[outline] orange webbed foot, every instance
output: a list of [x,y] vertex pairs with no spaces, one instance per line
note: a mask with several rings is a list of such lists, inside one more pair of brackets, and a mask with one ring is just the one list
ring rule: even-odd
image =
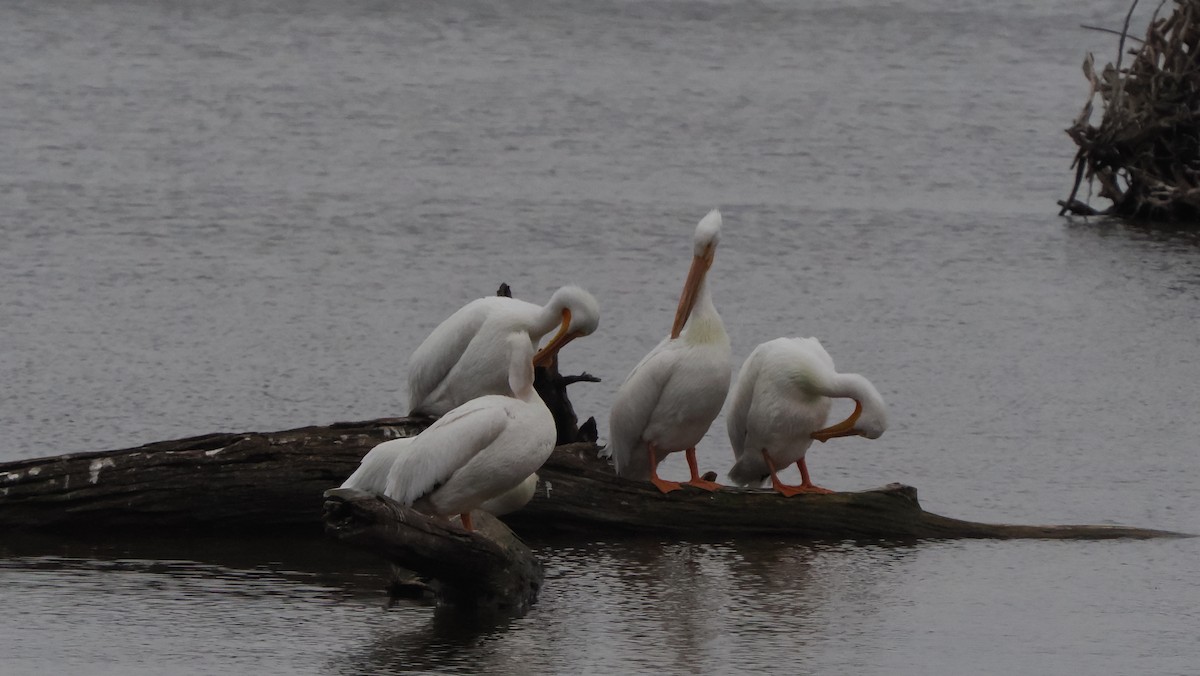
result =
[[831,494],[835,491],[811,484],[805,485],[789,485],[776,481],[772,481],[772,488],[777,492],[787,497],[791,497],[801,494]]
[[[698,464],[694,447],[686,449],[685,453],[690,473],[690,480],[683,484],[693,486],[711,492],[719,490],[722,486],[714,481],[703,478],[698,469]],[[715,473],[713,477],[715,480]]]
[[800,488],[801,487],[782,484],[773,484],[772,488],[777,492],[786,497],[791,497],[806,492]]
[[670,481],[660,478],[656,476],[652,476],[651,481],[661,492],[665,494],[673,491],[682,489],[682,485],[678,482]]
[[714,492],[724,487],[715,481],[711,481],[700,478],[696,478],[682,483],[683,485],[692,486],[707,491]]

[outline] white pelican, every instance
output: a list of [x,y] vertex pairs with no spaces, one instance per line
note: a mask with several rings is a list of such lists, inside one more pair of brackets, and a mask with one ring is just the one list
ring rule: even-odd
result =
[[637,364],[618,391],[610,416],[610,446],[618,476],[649,480],[665,493],[682,487],[679,483],[660,479],[655,468],[671,452],[685,450],[691,476],[687,484],[713,491],[720,485],[700,478],[695,456],[695,448],[721,410],[729,388],[731,373],[731,347],[724,326],[713,304],[705,281],[719,240],[721,221],[720,212],[714,209],[698,223],[694,237],[694,258],[680,299],[671,333]]
[[501,494],[482,503],[479,508],[495,516],[501,516],[519,510],[529,503],[535,494],[539,478],[540,477],[535,473],[530,475],[515,487]]
[[[369,492],[381,494],[385,492],[389,472],[396,459],[410,448],[414,437],[405,437],[382,442],[371,449],[364,457],[355,472],[342,484],[341,488],[353,488]],[[520,509],[531,500],[535,492],[539,477],[535,472],[515,487],[480,504],[479,509],[490,513],[495,516],[500,516]]]
[[524,331],[514,331],[504,339],[509,388],[514,395],[483,395],[453,409],[410,441],[394,460],[388,472],[384,494],[397,501],[440,516],[461,514],[464,527],[471,531],[470,511],[485,502],[517,487],[529,478],[548,458],[555,445],[556,433],[553,417],[533,388],[533,345]]
[[389,440],[376,445],[363,457],[358,468],[342,483],[341,488],[352,488],[373,493],[381,494],[385,491],[388,474],[395,459],[405,452],[409,447],[414,437],[406,437]]
[[599,324],[599,305],[591,294],[578,286],[564,286],[556,291],[544,307],[528,302],[501,296],[484,297],[468,303],[438,325],[410,356],[408,371],[410,415],[440,415],[476,397],[488,394],[510,394],[507,371],[508,358],[505,338],[515,331],[524,332],[533,346],[553,329],[559,327],[557,334],[536,354],[535,363],[544,364],[560,349],[575,338],[592,334]]
[[[814,439],[824,442],[833,437],[859,435],[872,439],[880,437],[888,425],[886,405],[876,388],[862,375],[837,373],[832,358],[816,338],[779,338],[757,346],[744,363],[734,388],[731,406],[725,421],[736,461],[729,473],[730,480],[741,485],[760,485],[769,477],[774,489],[787,497],[804,492],[827,493],[833,492],[812,484],[805,461],[806,452]],[[856,403],[855,410],[844,422],[824,428],[833,398],[852,398]],[[776,472],[794,462],[798,465],[803,480],[800,486],[784,485]]]

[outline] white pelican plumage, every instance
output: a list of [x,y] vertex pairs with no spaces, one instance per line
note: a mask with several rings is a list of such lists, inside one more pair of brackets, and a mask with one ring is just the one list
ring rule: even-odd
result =
[[[805,461],[806,452],[814,439],[823,442],[833,437],[859,435],[872,439],[880,437],[887,427],[887,408],[881,396],[871,382],[861,375],[837,373],[832,358],[816,338],[780,338],[758,345],[746,360],[735,385],[726,424],[736,461],[729,473],[729,478],[737,484],[758,486],[769,477],[775,490],[787,496],[805,492],[827,493],[833,492],[812,484]],[[855,410],[845,421],[824,428],[834,398],[852,398],[856,403]],[[776,472],[794,462],[798,465],[803,480],[800,486],[784,485]]]
[[679,483],[660,479],[655,468],[670,452],[685,450],[691,476],[687,484],[713,491],[720,485],[700,478],[694,450],[720,412],[729,388],[731,373],[731,346],[723,324],[712,302],[706,282],[706,275],[713,261],[720,234],[721,216],[715,208],[698,223],[694,237],[694,257],[679,303],[671,333],[637,364],[618,391],[610,416],[610,445],[617,475],[625,477],[650,480],[664,493],[682,487]]
[[410,415],[438,416],[476,397],[488,394],[510,394],[507,371],[508,358],[505,338],[515,331],[523,332],[534,346],[555,327],[559,327],[557,334],[536,354],[535,363],[546,364],[554,354],[573,339],[591,334],[599,324],[599,305],[591,294],[578,286],[564,286],[556,291],[545,306],[502,296],[483,297],[468,303],[438,325],[410,356],[408,374]]
[[396,458],[407,450],[414,437],[404,437],[383,442],[373,447],[362,459],[359,466],[342,484],[340,488],[352,488],[368,492],[380,494],[384,493],[387,481],[387,477]]
[[469,512],[485,502],[517,487],[528,479],[548,458],[555,445],[556,433],[553,417],[533,388],[533,347],[526,333],[516,330],[504,339],[510,389],[513,395],[483,395],[453,409],[410,441],[395,457],[388,472],[384,494],[397,501],[437,515],[461,514],[464,527],[471,529]]
[[539,478],[540,477],[535,473],[530,475],[518,485],[499,495],[480,504],[480,509],[496,516],[501,516],[518,510],[528,504],[535,494]]
[[[353,474],[342,484],[341,488],[353,488],[368,492],[381,494],[385,492],[388,477],[391,468],[396,459],[409,450],[414,437],[405,437],[382,442],[374,447],[366,454]],[[495,516],[501,516],[520,509],[531,500],[535,492],[539,477],[535,472],[515,487],[480,504],[479,509],[490,513]]]

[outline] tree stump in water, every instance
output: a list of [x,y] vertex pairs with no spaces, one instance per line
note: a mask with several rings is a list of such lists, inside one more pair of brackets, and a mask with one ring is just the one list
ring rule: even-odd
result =
[[[1195,48],[1200,41],[1200,0],[1176,0],[1177,7],[1170,17],[1153,19],[1127,67],[1122,68],[1126,40],[1135,2],[1130,8],[1118,43],[1116,64],[1108,64],[1097,74],[1092,54],[1087,55],[1082,68],[1090,86],[1085,105],[1067,133],[1079,147],[1072,166],[1077,170],[1069,198],[1060,202],[1061,213],[1114,215],[1127,218],[1161,220],[1193,225],[1200,219],[1200,52]],[[1112,201],[1108,208],[1100,212],[1075,198],[1083,180],[1099,184],[1098,196]],[[1093,99],[1099,94],[1104,109],[1098,125],[1092,125]]]

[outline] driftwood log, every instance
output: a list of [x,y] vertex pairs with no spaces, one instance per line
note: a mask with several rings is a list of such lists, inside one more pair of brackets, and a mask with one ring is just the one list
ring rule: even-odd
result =
[[[16,530],[57,531],[109,529],[209,530],[241,534],[269,533],[293,526],[317,534],[322,528],[322,494],[340,485],[372,446],[392,438],[416,434],[428,420],[393,418],[301,428],[273,433],[215,434],[115,451],[80,453],[0,464],[0,533]],[[1179,536],[1165,531],[1119,526],[1025,526],[977,523],[948,518],[922,510],[914,488],[895,484],[876,490],[783,498],[766,489],[726,489],[712,494],[688,487],[665,496],[646,483],[617,478],[594,444],[578,443],[558,447],[539,473],[542,480],[530,505],[504,518],[521,533],[604,528],[617,532],[787,536],[801,538],[1091,538]]]
[[472,514],[474,532],[466,532],[459,523],[432,518],[382,496],[351,489],[333,489],[325,493],[325,531],[345,544],[372,552],[430,582],[429,586],[440,603],[471,611],[518,615],[524,613],[535,600],[543,579],[543,567],[524,543],[499,520],[484,512],[477,511]]
[[[216,434],[107,452],[80,453],[0,464],[0,538],[22,531],[45,533],[165,534],[174,536],[199,531],[241,535],[275,535],[286,528],[316,536],[322,528],[341,542],[373,552],[430,580],[434,593],[446,606],[520,614],[535,600],[542,578],[541,566],[506,526],[478,511],[472,515],[481,532],[471,535],[454,524],[429,517],[382,497],[337,488],[375,444],[419,432],[429,420],[385,419],[266,433]],[[688,487],[664,496],[649,484],[616,477],[593,442],[559,446],[539,472],[541,480],[534,498],[525,508],[504,517],[519,533],[578,532],[583,539],[602,529],[613,532],[732,537],[768,536],[816,539],[1026,538],[1083,539],[1172,537],[1184,534],[1120,526],[1028,526],[975,523],[934,515],[921,509],[914,488],[895,484],[876,490],[785,498],[765,489],[724,489],[713,494]]]
[[414,435],[428,425],[429,420],[398,418],[310,427],[270,433],[214,434],[112,451],[75,453],[46,458],[0,463],[0,533],[9,530],[64,531],[161,529],[173,532],[203,530],[250,534],[274,532],[281,528],[298,528],[321,534],[321,495],[325,490],[339,486],[371,448],[385,440]]
[[971,522],[940,516],[921,509],[915,488],[896,483],[868,491],[804,494],[788,498],[771,490],[728,487],[713,493],[687,486],[669,494],[662,494],[649,483],[632,481],[615,476],[607,462],[597,457],[597,448],[590,443],[559,446],[539,474],[541,478],[534,499],[523,509],[503,517],[519,532],[553,529],[591,531],[601,528],[621,532],[745,536],[764,535],[819,539],[937,539],[970,538],[1013,539],[1021,538],[1074,539],[1145,538],[1183,535],[1166,531],[1106,525],[1018,525]]

